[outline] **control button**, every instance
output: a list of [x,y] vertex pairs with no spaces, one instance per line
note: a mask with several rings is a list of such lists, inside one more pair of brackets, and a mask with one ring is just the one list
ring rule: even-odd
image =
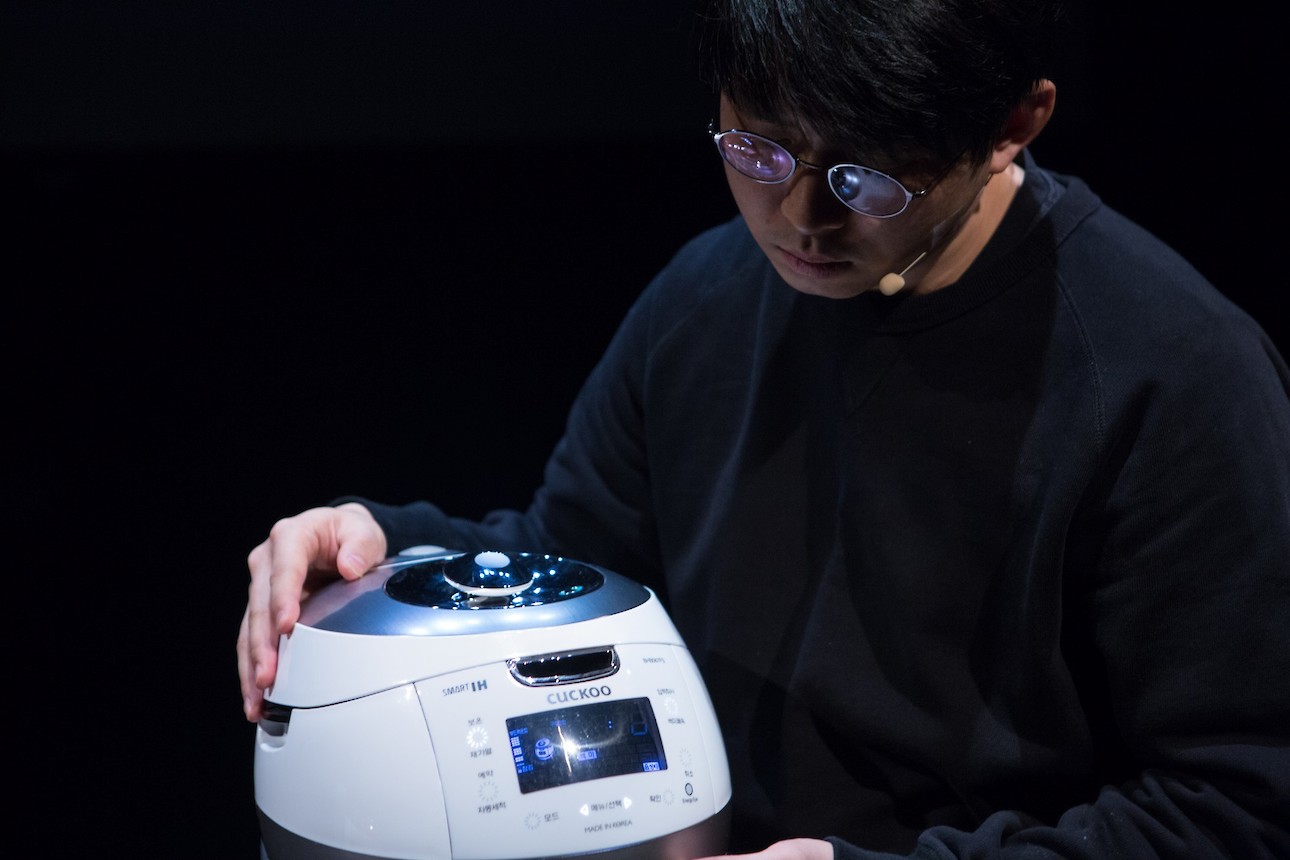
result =
[[402,557],[413,556],[419,556],[440,555],[450,552],[443,547],[436,545],[417,545],[399,551],[397,555]]
[[471,727],[466,734],[466,742],[468,747],[472,749],[480,749],[487,745],[489,737],[487,730],[482,726],[475,725]]
[[477,554],[474,559],[475,563],[482,567],[494,569],[505,567],[510,561],[509,557],[503,553],[495,551],[484,551]]
[[687,782],[684,787],[685,792],[687,796],[692,796],[694,792],[693,784]]

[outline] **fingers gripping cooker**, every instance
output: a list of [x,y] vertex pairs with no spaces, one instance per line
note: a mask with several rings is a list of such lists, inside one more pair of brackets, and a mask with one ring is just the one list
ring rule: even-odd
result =
[[678,633],[653,591],[602,568],[553,555],[422,551],[388,560],[356,582],[335,582],[307,599],[293,632],[281,640],[277,680],[266,696],[266,715],[255,731],[255,794],[265,860],[394,860],[510,860],[589,855],[625,860],[682,860],[725,852],[731,788],[723,742],[705,685]]

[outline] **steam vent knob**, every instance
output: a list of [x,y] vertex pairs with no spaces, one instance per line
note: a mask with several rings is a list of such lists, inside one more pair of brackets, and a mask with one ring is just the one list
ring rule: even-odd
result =
[[498,551],[482,551],[473,556],[465,555],[444,564],[444,577],[447,582],[465,594],[482,597],[504,597],[522,592],[533,583],[533,572],[506,554]]

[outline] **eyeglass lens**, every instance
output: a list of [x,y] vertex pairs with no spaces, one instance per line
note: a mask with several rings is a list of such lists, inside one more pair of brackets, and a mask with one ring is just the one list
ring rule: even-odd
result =
[[[897,180],[878,171],[858,165],[844,164],[828,169],[828,182],[836,197],[851,209],[871,216],[888,217],[898,214],[904,210],[912,196]],[[760,183],[775,184],[786,181],[794,171],[799,160],[778,143],[748,132],[730,131],[714,135],[722,157],[739,173]]]

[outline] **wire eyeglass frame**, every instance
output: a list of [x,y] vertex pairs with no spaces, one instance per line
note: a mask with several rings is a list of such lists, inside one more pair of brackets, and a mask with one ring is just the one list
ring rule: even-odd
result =
[[[742,176],[764,185],[782,184],[794,176],[799,165],[824,172],[830,189],[836,198],[848,209],[871,217],[886,218],[894,217],[904,212],[913,200],[926,196],[949,172],[963,155],[956,156],[923,189],[911,191],[897,179],[879,170],[855,163],[841,163],[830,166],[820,165],[799,157],[777,142],[761,135],[739,129],[716,131],[716,121],[710,121],[708,130],[723,160]],[[739,160],[736,140],[742,140],[751,153],[748,160]],[[862,202],[866,197],[874,201],[868,208],[863,208]],[[885,200],[887,205],[878,205]]]

